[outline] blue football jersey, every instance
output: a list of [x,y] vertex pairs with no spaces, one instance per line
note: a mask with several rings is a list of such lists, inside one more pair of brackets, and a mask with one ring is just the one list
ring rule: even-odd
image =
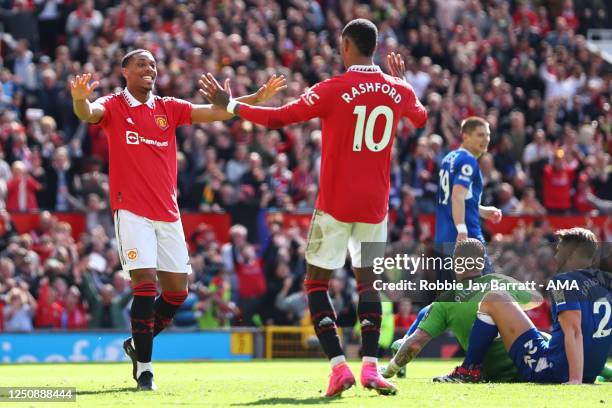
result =
[[612,346],[612,273],[591,269],[585,269],[557,275],[553,278],[551,283],[555,287],[551,290],[553,326],[552,336],[549,342],[549,348],[553,354],[559,352],[565,354],[564,337],[558,318],[560,312],[571,310],[581,310],[581,324],[583,341],[584,361],[583,381],[592,383],[604,367]]
[[456,242],[457,231],[452,216],[452,190],[455,184],[461,185],[469,190],[465,201],[465,222],[468,232],[468,237],[475,238],[485,242],[481,229],[479,211],[481,196],[483,189],[483,180],[476,157],[464,148],[460,148],[447,154],[442,161],[439,172],[439,184],[437,194],[435,237],[435,243],[452,243]]

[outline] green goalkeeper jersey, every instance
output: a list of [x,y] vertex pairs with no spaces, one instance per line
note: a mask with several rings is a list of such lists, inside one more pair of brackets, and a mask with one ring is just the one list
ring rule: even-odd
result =
[[[471,330],[476,317],[479,302],[487,291],[464,291],[451,291],[442,296],[440,301],[432,303],[429,311],[417,327],[433,337],[437,337],[449,329],[454,334],[463,350],[467,350]],[[496,338],[486,355],[482,368],[482,372],[484,380],[501,382],[520,381],[521,379],[500,338]],[[490,282],[494,280],[511,283],[516,283],[517,281],[504,275],[491,274],[462,281],[466,288],[469,280],[483,284],[488,284],[490,289]],[[531,294],[526,290],[506,290],[521,304],[527,304],[531,299]]]

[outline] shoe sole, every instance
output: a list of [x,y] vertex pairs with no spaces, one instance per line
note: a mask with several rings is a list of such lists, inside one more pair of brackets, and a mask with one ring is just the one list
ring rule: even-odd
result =
[[355,385],[355,380],[354,380],[343,383],[341,390],[332,395],[325,395],[325,398],[333,398],[340,397],[344,391],[348,390],[349,389]]
[[378,386],[375,382],[371,382],[365,385],[364,384],[364,388],[368,390],[374,390],[380,395],[396,395],[397,393],[397,389],[395,388],[383,387]]
[[136,382],[137,380],[137,376],[136,378],[137,370],[137,365],[135,357],[132,356],[129,348],[130,348],[128,344],[125,344],[128,342],[124,342],[123,345],[123,349],[125,353],[130,359],[132,363],[133,367],[133,378]]

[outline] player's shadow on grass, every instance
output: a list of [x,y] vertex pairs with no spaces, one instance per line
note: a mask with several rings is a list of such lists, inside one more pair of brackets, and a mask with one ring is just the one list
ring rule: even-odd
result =
[[123,387],[121,388],[112,388],[97,390],[88,390],[80,391],[78,389],[76,394],[78,398],[78,396],[87,395],[92,395],[111,394],[115,393],[134,392],[136,391],[135,387]]
[[232,404],[232,406],[257,406],[261,405],[265,406],[270,405],[290,404],[297,405],[316,405],[329,403],[334,401],[334,399],[329,400],[320,397],[302,398],[304,399],[296,398],[284,398],[268,398],[244,403],[240,403]]

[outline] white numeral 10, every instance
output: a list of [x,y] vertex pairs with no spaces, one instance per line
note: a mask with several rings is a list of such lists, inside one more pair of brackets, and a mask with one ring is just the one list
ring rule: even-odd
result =
[[[392,128],[393,124],[393,112],[390,107],[383,105],[378,106],[371,111],[366,121],[367,112],[365,105],[359,105],[354,108],[354,114],[357,115],[353,146],[353,151],[361,151],[364,137],[364,129],[365,131],[365,143],[367,148],[371,151],[378,152],[384,150],[391,139]],[[381,140],[377,144],[374,140],[374,128],[379,115],[384,115],[386,120],[385,126]]]

